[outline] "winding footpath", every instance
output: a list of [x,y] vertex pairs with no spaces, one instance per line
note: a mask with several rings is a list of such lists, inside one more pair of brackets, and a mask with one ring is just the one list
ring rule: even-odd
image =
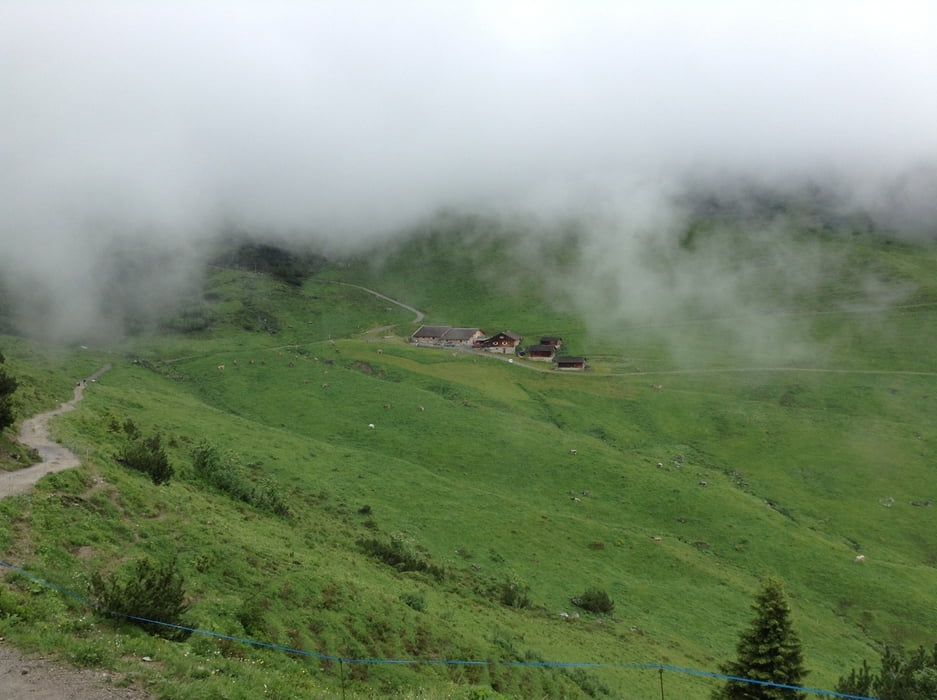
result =
[[0,499],[26,492],[44,475],[79,466],[80,461],[77,455],[67,448],[53,441],[49,433],[49,423],[52,418],[75,409],[77,403],[82,400],[85,387],[110,369],[111,365],[107,364],[85,379],[78,382],[74,390],[73,398],[54,409],[37,415],[22,422],[18,438],[19,442],[37,451],[42,461],[19,471],[0,473]]
[[423,312],[398,300],[392,298],[372,289],[355,284],[343,282],[336,282],[336,284],[356,288],[371,294],[379,298],[403,308],[415,314],[414,323],[421,323],[426,315]]

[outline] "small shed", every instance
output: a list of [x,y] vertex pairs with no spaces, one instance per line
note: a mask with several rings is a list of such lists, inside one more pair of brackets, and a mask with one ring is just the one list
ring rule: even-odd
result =
[[540,339],[540,345],[549,345],[557,349],[562,346],[562,338],[557,336],[545,336]]
[[565,356],[556,358],[556,370],[576,370],[581,371],[586,369],[586,360],[587,358],[579,356]]
[[549,344],[539,344],[528,347],[527,351],[529,359],[541,361],[553,361],[556,351],[556,347]]
[[495,334],[489,338],[485,345],[485,349],[493,352],[497,352],[505,354],[514,354],[517,347],[523,339],[520,335],[509,330]]

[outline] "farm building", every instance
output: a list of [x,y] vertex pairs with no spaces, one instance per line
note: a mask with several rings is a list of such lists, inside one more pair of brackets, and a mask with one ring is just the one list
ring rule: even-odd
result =
[[522,340],[522,336],[512,331],[503,331],[491,337],[485,342],[484,347],[488,351],[506,354],[514,354],[518,345]]
[[420,345],[447,347],[458,346],[472,346],[473,342],[483,337],[483,332],[476,328],[463,328],[447,326],[435,326],[423,325],[411,335],[411,342]]
[[556,347],[549,344],[539,344],[530,346],[527,350],[528,359],[542,361],[552,361],[556,353]]
[[586,369],[586,358],[579,356],[565,356],[556,358],[556,370],[576,370],[581,371]]
[[554,347],[556,350],[562,346],[562,338],[555,336],[545,336],[540,338],[540,345],[548,345]]

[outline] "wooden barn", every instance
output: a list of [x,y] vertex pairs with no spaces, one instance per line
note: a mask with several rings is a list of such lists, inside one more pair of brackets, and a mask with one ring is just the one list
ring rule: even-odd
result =
[[452,327],[448,326],[437,326],[423,325],[411,335],[411,342],[418,344],[435,344],[440,343],[442,336]]
[[474,341],[484,337],[484,333],[478,328],[463,328],[447,326],[439,326],[423,325],[412,334],[410,338],[412,342],[418,345],[424,345],[440,347],[466,346],[471,347]]
[[556,347],[549,344],[539,344],[528,347],[527,351],[527,355],[530,360],[543,361],[551,361],[554,359],[556,352]]
[[496,334],[488,339],[484,345],[484,349],[492,352],[496,352],[504,354],[514,354],[523,337],[518,334],[508,330]]
[[555,336],[545,336],[540,338],[540,345],[548,345],[558,349],[562,346],[562,338]]
[[555,369],[560,370],[568,370],[581,371],[586,369],[586,360],[587,358],[579,356],[565,356],[556,358],[556,365]]

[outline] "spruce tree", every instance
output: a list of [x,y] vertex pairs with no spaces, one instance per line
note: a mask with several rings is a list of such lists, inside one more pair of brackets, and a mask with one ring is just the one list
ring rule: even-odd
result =
[[763,682],[755,683],[727,679],[725,686],[713,693],[714,700],[787,700],[806,697],[794,689],[762,684],[766,683],[800,687],[802,678],[806,675],[800,639],[791,625],[790,612],[781,583],[769,578],[752,606],[755,615],[749,628],[741,633],[737,647],[737,659],[722,666],[720,671],[729,676]]
[[848,676],[841,677],[836,687],[837,692],[855,695],[871,695],[882,700],[931,700],[937,697],[937,644],[930,650],[921,647],[910,653],[902,648],[885,647],[881,655],[881,667],[877,673],[873,672],[865,660],[860,668],[852,670]]

